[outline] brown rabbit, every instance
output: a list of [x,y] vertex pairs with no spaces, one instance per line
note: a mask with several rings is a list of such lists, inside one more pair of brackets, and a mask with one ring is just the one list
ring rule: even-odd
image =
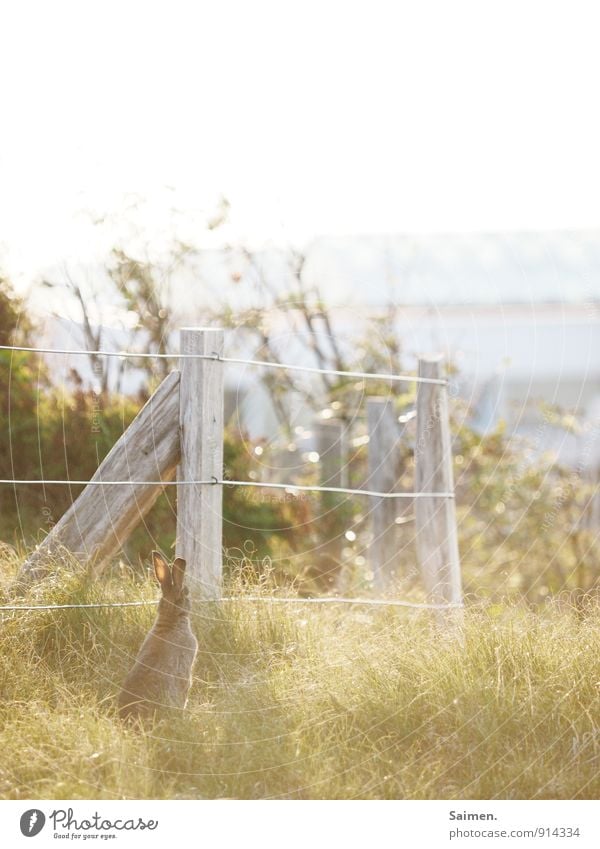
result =
[[122,719],[149,718],[163,707],[185,708],[191,683],[191,672],[198,648],[198,642],[191,629],[189,591],[184,585],[186,562],[178,557],[171,567],[159,553],[154,550],[152,557],[155,573],[163,592],[155,621],[140,649],[133,667],[126,677],[118,700],[119,712]]

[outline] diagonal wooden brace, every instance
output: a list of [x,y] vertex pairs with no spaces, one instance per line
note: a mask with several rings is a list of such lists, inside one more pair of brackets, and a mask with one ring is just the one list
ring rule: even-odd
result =
[[[22,565],[18,579],[21,586],[47,575],[61,553],[73,555],[82,564],[101,569],[107,559],[120,549],[133,529],[153,505],[162,490],[160,485],[132,485],[118,486],[87,486],[35,551]],[[180,458],[180,402],[179,393],[180,373],[175,371],[166,377],[97,469],[91,481],[168,481],[174,479]]]

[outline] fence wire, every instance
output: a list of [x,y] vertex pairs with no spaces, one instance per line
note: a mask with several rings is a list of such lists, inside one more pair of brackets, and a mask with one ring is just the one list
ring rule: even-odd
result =
[[158,480],[144,481],[129,480],[125,481],[54,479],[0,479],[0,485],[59,485],[82,486],[172,486],[185,485],[198,486],[205,485],[212,486],[216,485],[246,487],[283,489],[289,492],[299,491],[312,492],[324,492],[367,496],[381,498],[454,498],[454,492],[391,492],[313,485],[302,485],[290,483],[276,483],[256,481],[242,481],[213,478],[209,480],[183,481],[162,481]]
[[[0,345],[0,350],[42,354],[98,356],[137,359],[200,359],[254,366],[371,380],[448,385],[447,379],[429,378],[406,374],[372,373],[321,368],[242,358],[225,357],[215,353],[210,354],[190,353],[147,353],[143,352],[46,348]],[[220,480],[214,477],[209,480],[187,481],[125,481],[37,479],[33,480],[0,479],[0,485],[35,485],[102,486],[149,486],[216,485],[284,489],[288,491],[323,492],[385,498],[454,498],[454,492],[387,492],[339,487],[315,486],[253,481]],[[244,596],[233,596],[212,600],[216,602],[246,602],[274,604],[341,604],[367,606],[379,606],[439,610],[464,608],[463,603],[416,603],[395,600],[338,598],[315,598]],[[8,612],[77,609],[105,609],[150,606],[158,606],[159,600],[141,601],[46,605],[0,605],[0,612]]]
[[139,353],[128,351],[121,351],[39,348],[23,346],[14,346],[0,345],[0,350],[16,351],[43,354],[76,355],[99,356],[138,359],[201,359],[279,369],[299,371],[310,373],[340,376],[362,379],[387,380],[401,382],[436,384],[447,386],[448,380],[440,378],[427,378],[416,375],[381,373],[373,373],[328,369],[267,361],[241,358],[226,357],[216,353],[207,354],[195,353]]
[[[240,602],[246,602],[274,604],[282,603],[289,604],[339,604],[369,606],[382,606],[418,609],[430,609],[435,610],[464,608],[463,603],[413,603],[408,601],[336,597],[311,597],[307,598],[291,597],[230,596],[205,600],[205,603]],[[0,606],[0,612],[31,611],[73,609],[95,609],[149,606],[155,606],[159,604],[159,600],[129,602],[67,604],[49,605],[6,605]]]

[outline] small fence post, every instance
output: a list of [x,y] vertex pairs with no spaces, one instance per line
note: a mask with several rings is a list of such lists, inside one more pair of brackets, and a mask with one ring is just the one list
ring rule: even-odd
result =
[[314,424],[315,440],[320,463],[320,482],[322,486],[337,487],[347,487],[347,471],[345,467],[344,428],[343,423],[338,420],[329,420],[317,419]]
[[[342,572],[342,550],[344,546],[343,532],[345,528],[344,509],[345,495],[322,491],[320,500],[321,518],[320,524],[326,540],[318,547],[319,569],[329,586],[338,585]],[[320,469],[320,485],[328,487],[346,487],[347,471],[345,467],[344,426],[340,420],[324,420],[319,418],[314,421],[314,429],[316,449],[319,455]]]
[[[222,568],[222,484],[192,486],[183,481],[223,479],[224,380],[223,363],[216,360],[182,357],[180,361],[180,421],[181,460],[178,471],[177,504],[177,556],[183,557],[187,563],[187,575],[191,592],[197,599],[218,599],[221,594]],[[222,329],[208,328],[181,328],[180,333],[180,349],[183,354],[223,355],[224,335]]]
[[[454,498],[435,498],[417,497],[415,502],[416,540],[418,560],[429,600],[434,603],[462,603],[462,588],[457,533],[456,515]],[[431,383],[418,383],[417,388],[417,408],[415,462],[415,492],[454,492],[447,386]],[[419,357],[419,377],[441,379],[444,375],[442,355]]]
[[[380,492],[393,492],[397,486],[399,466],[398,460],[401,429],[395,413],[393,401],[387,398],[376,396],[367,399],[367,416],[369,437],[368,450],[369,479],[368,488]],[[389,589],[395,574],[398,557],[398,535],[395,521],[399,508],[399,499],[373,498],[373,505],[371,509],[371,526],[372,540],[370,546],[370,568],[373,573],[373,581],[375,589],[382,591]]]

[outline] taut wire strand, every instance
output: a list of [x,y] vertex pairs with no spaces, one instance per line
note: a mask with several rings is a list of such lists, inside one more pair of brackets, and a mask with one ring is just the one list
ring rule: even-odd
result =
[[56,479],[48,480],[40,479],[32,480],[0,479],[0,485],[36,485],[105,486],[172,486],[185,485],[194,486],[207,485],[211,486],[216,485],[283,489],[289,491],[318,492],[325,492],[384,498],[454,498],[454,492],[383,492],[364,489],[356,489],[336,487],[301,485],[289,483],[275,483],[256,481],[220,480],[214,477],[210,480],[182,481],[167,481],[153,480],[149,481],[69,480],[62,480]]
[[[416,609],[455,609],[464,607],[463,603],[413,603],[407,601],[337,597],[326,597],[322,598],[314,597],[306,598],[292,597],[288,598],[280,597],[248,596],[231,596],[215,599],[208,599],[206,603],[229,602],[250,602],[279,603],[314,604],[342,604],[368,606],[383,606],[400,607]],[[8,605],[0,606],[0,611],[29,611],[63,609],[117,608],[147,606],[158,606],[159,600],[149,600],[145,601],[104,603],[65,604],[51,605]]]
[[217,354],[183,353],[166,354],[162,353],[140,353],[124,351],[38,348],[33,347],[0,345],[0,350],[5,350],[35,353],[71,355],[85,355],[140,359],[197,359],[214,360],[226,363],[232,363],[299,371],[317,374],[335,375],[363,379],[388,380],[393,381],[447,385],[447,380],[439,378],[427,378],[414,375],[399,374],[373,373],[329,369],[256,360],[221,356]]

